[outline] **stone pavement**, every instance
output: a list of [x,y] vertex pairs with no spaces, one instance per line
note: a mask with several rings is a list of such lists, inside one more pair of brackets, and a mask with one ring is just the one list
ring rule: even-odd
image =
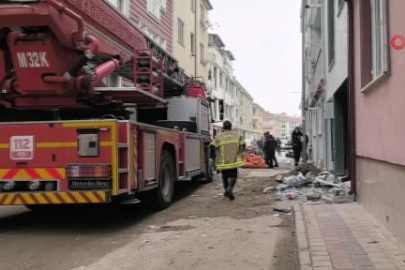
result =
[[391,234],[382,227],[377,224],[374,219],[367,214],[359,204],[355,203],[329,205],[325,204],[315,205],[295,205],[294,208],[296,220],[296,226],[299,255],[301,270],[331,270],[335,269],[340,270],[348,269],[363,270],[383,270],[388,269],[405,270],[405,250],[401,243]]

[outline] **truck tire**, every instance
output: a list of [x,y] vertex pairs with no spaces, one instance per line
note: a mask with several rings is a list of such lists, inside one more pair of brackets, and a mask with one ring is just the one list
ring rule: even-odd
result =
[[158,195],[158,209],[162,210],[165,209],[171,205],[173,198],[174,191],[175,173],[174,161],[171,155],[168,151],[164,150],[162,153],[161,160],[160,171],[157,191]]
[[176,176],[175,172],[174,161],[171,155],[167,150],[162,150],[161,160],[158,184],[157,188],[140,194],[138,194],[138,198],[150,209],[154,211],[158,211],[163,210],[169,207],[172,203],[174,192],[175,180]]
[[215,168],[215,164],[213,159],[211,158],[209,158],[206,165],[207,166],[206,171],[207,172],[205,176],[206,181],[205,182],[209,183],[213,181],[214,180]]
[[154,193],[155,193],[154,200],[154,205],[156,210],[163,210],[169,207],[172,203],[174,191],[175,173],[174,161],[171,155],[167,150],[162,150],[161,161],[159,173],[159,177],[158,186]]

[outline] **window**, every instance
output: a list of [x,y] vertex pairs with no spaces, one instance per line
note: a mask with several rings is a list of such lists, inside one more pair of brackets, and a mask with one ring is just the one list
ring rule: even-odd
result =
[[161,4],[160,0],[147,0],[147,12],[155,18],[155,19],[160,20],[160,16]]
[[109,0],[107,1],[111,4],[119,11],[123,14],[126,15],[128,14],[128,0]]
[[144,34],[149,38],[155,42],[155,44],[159,45],[162,49],[166,50],[167,48],[167,43],[165,39],[157,33],[150,27],[141,21],[139,21],[139,27]]
[[372,64],[372,78],[374,79],[388,71],[388,45],[387,38],[388,40],[387,9],[387,0],[371,0],[371,36],[372,40],[371,44]]
[[206,13],[204,6],[202,5],[200,5],[200,22],[203,26],[205,23],[205,11]]
[[328,63],[329,67],[331,66],[335,57],[335,22],[334,24],[335,18],[335,1],[333,0],[328,0],[327,5],[327,13],[328,11],[327,18],[328,22],[327,23],[328,29],[327,33],[328,43]]
[[223,87],[223,75],[221,71],[219,76],[220,78],[220,87]]
[[200,62],[203,64],[205,64],[205,49],[204,45],[200,43]]
[[183,45],[184,45],[184,24],[178,17],[178,42]]
[[195,13],[196,11],[196,0],[190,0],[191,2],[191,11]]
[[209,46],[214,46],[214,36],[213,35],[209,35]]
[[164,11],[166,11],[167,0],[160,0],[160,8]]
[[214,76],[213,74],[214,80],[214,85],[216,89],[218,84],[217,81],[217,69],[215,66],[213,70]]
[[195,38],[193,33],[191,33],[190,36],[190,43],[191,55],[194,56],[195,56],[195,48],[196,50],[195,45]]

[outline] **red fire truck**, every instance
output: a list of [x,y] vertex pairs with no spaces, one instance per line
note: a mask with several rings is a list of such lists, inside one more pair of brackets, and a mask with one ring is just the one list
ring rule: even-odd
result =
[[[42,209],[57,205],[106,204],[136,199],[151,203],[159,209],[167,208],[172,202],[175,181],[201,179],[210,182],[213,174],[213,163],[209,156],[208,146],[210,139],[210,108],[204,85],[197,80],[186,77],[175,59],[146,37],[127,19],[117,13],[113,7],[100,0],[82,0],[0,1],[0,205],[24,205],[31,209]],[[127,82],[131,82],[135,87],[107,87],[103,81],[108,75],[121,77]]]

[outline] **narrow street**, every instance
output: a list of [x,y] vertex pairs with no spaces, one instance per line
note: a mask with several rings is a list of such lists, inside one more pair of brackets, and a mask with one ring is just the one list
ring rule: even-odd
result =
[[268,185],[270,176],[286,172],[282,169],[273,170],[259,169],[241,169],[236,191],[236,200],[232,202],[222,197],[222,184],[217,174],[217,180],[210,184],[182,183],[179,187],[177,202],[167,210],[154,214],[146,212],[141,205],[126,206],[119,210],[102,211],[49,216],[42,215],[27,211],[23,208],[0,207],[0,269],[19,270],[31,269],[56,270],[84,269],[88,270],[115,269],[162,269],[174,270],[189,269],[248,270],[263,269],[297,269],[297,258],[295,248],[294,220],[291,214],[274,215],[271,206],[274,200],[271,195],[263,194],[263,188]]

